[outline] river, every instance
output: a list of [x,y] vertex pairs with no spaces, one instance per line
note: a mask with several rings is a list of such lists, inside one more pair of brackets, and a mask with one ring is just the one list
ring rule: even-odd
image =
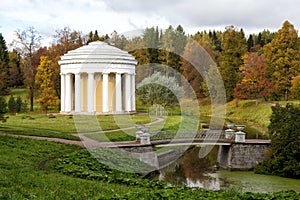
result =
[[160,173],[157,179],[164,180],[173,184],[185,184],[192,187],[199,187],[211,190],[224,190],[233,189],[242,192],[255,192],[259,193],[264,192],[269,192],[293,190],[300,193],[300,180],[298,179],[285,178],[276,176],[254,174],[254,172],[248,171],[244,172],[238,171],[228,171],[217,169],[216,164],[218,147],[217,146],[205,157],[200,159],[198,155],[200,147],[194,147],[185,152],[179,159],[168,166],[160,170]]

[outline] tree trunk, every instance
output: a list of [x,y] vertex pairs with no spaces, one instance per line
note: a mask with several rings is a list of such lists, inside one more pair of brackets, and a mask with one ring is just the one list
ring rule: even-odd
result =
[[284,96],[285,101],[288,101],[288,90],[286,88],[285,93],[285,98]]
[[30,87],[30,111],[33,111],[34,103],[34,89],[31,85]]

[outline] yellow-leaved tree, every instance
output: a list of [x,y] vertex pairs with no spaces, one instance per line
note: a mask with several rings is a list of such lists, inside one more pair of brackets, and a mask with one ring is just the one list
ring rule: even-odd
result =
[[52,79],[53,72],[52,61],[47,58],[49,57],[45,56],[41,56],[40,61],[40,65],[38,66],[36,75],[35,80],[36,84],[39,89],[40,96],[37,101],[40,105],[41,109],[47,113],[49,109],[53,108],[58,100],[58,97],[54,95],[54,91],[53,87],[54,87]]

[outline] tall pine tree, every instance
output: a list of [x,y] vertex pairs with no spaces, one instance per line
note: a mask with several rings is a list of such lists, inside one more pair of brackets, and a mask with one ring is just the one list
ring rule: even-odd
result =
[[9,93],[9,79],[10,75],[9,64],[9,57],[7,48],[6,43],[1,33],[0,34],[0,95],[5,95]]

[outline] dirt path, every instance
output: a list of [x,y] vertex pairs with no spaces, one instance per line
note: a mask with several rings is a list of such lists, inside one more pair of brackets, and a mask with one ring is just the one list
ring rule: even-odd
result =
[[[113,147],[124,146],[131,145],[129,146],[140,145],[134,141],[130,142],[100,142],[87,137],[83,134],[74,134],[74,136],[78,136],[81,140],[81,141],[70,140],[59,138],[55,138],[36,136],[23,135],[13,134],[8,134],[3,131],[0,131],[0,134],[16,137],[29,138],[39,140],[44,140],[68,144],[72,144],[87,148],[88,149],[94,149],[102,147]],[[144,125],[149,126],[158,123],[162,122],[165,120],[161,118],[156,119],[156,120]],[[119,129],[103,131],[103,133],[123,130],[127,130],[135,128],[134,126],[132,127],[128,127]]]

